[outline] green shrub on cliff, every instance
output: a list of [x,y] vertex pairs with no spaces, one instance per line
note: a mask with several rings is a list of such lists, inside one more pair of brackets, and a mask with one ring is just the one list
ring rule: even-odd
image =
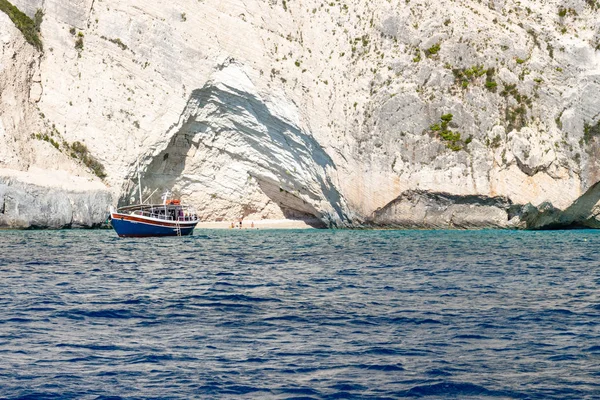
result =
[[449,125],[453,118],[451,113],[441,115],[440,119],[440,123],[437,123],[430,126],[430,130],[437,136],[441,138],[446,144],[446,147],[454,151],[459,151],[465,148],[465,146],[471,142],[472,138],[470,137],[464,141],[461,138],[461,133],[453,131],[449,129]]
[[438,54],[439,50],[440,52],[441,47],[440,43],[437,43],[435,44],[426,50],[428,57],[431,56]]
[[466,89],[470,83],[474,83],[480,77],[486,74],[489,70],[485,69],[484,65],[475,65],[469,68],[456,68],[452,69],[455,79],[456,84],[460,83],[463,89]]
[[486,83],[485,85],[487,89],[493,92],[495,92],[497,87],[497,83],[494,81],[486,81]]
[[90,168],[95,175],[102,179],[106,177],[106,174],[104,170],[104,166],[90,154],[87,148],[82,142],[76,141],[71,144],[71,156],[80,160],[89,168]]
[[44,134],[38,133],[37,132],[34,136],[36,139],[45,141],[53,145],[56,149],[60,150],[60,146],[59,143],[45,133]]
[[600,121],[598,121],[595,125],[591,125],[586,122],[584,124],[584,134],[583,139],[586,144],[587,144],[595,137],[600,136]]
[[81,32],[80,31],[77,35],[77,39],[76,39],[74,47],[76,48],[78,52],[80,52],[82,51],[84,47],[84,43],[83,40],[84,34]]
[[43,10],[38,10],[35,15],[35,21],[21,11],[7,0],[0,0],[0,10],[7,14],[15,25],[22,33],[27,42],[39,50],[44,49],[39,35],[39,31],[43,16]]
[[35,32],[40,33],[41,31],[41,25],[43,21],[44,11],[41,9],[37,9],[33,20]]

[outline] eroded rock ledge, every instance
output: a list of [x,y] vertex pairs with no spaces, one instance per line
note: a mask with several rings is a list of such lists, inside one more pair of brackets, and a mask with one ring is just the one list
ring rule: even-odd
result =
[[514,204],[510,199],[501,196],[493,197],[474,195],[464,196],[416,190],[409,190],[385,206],[375,211],[366,224],[372,227],[383,228],[418,229],[528,229],[532,230],[576,228],[600,228],[600,223],[598,202],[600,198],[600,183],[597,183],[565,210],[558,209],[549,202],[544,202],[537,206],[530,204]]
[[0,228],[31,229],[92,228],[99,227],[105,222],[112,199],[110,193],[105,190],[96,190],[79,192],[55,188],[39,186],[10,180],[0,177]]
[[[535,206],[531,204],[514,204],[510,199],[501,196],[493,197],[474,195],[465,196],[416,190],[407,191],[384,207],[377,210],[362,223],[351,225],[352,228],[417,229],[520,229],[531,230],[581,228],[600,228],[600,208],[598,204],[600,197],[600,183],[597,183],[565,210],[560,210],[548,202]],[[10,180],[0,177],[0,228],[29,229],[92,228],[101,226],[106,221],[107,211],[112,203],[110,192],[102,190],[75,191],[41,186]],[[315,227],[333,226],[324,222],[320,224],[315,220]]]

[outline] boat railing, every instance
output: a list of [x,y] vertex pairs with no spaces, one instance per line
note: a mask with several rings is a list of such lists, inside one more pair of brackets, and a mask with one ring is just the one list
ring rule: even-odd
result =
[[184,222],[193,221],[197,221],[197,216],[195,212],[191,212],[183,210],[184,209],[175,210],[175,215],[170,212],[164,213],[162,208],[154,208],[156,209],[144,210],[136,210],[132,212],[132,215],[154,218],[167,221],[179,221]]

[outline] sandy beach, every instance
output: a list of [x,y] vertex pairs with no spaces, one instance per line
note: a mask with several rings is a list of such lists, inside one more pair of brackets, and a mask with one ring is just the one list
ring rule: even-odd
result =
[[[309,224],[311,221],[282,219],[278,220],[268,219],[263,220],[244,220],[242,223],[242,229],[314,229],[314,227]],[[233,221],[220,221],[216,222],[199,222],[195,229],[232,229],[231,225]],[[235,221],[235,229],[239,229],[239,223]]]

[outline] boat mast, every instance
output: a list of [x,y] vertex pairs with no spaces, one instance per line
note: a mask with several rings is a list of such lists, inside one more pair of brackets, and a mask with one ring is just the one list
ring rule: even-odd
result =
[[169,190],[166,190],[162,197],[163,201],[164,213],[166,214],[164,215],[165,219],[169,219],[167,217],[167,207],[166,207],[168,199],[170,194]]
[[137,166],[138,178],[139,196],[140,201],[140,205],[144,204],[143,203],[142,195],[141,178],[141,171],[139,165],[139,160]]

